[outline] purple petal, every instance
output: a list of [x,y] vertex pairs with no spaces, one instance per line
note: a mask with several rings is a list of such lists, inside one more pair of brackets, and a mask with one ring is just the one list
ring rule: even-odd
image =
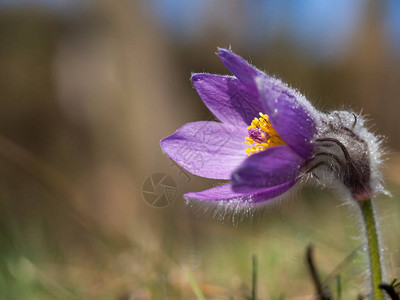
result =
[[224,64],[232,73],[235,76],[244,84],[247,86],[252,93],[256,94],[257,88],[255,81],[256,77],[261,76],[265,76],[265,74],[256,68],[254,67],[241,57],[226,49],[219,48],[218,53],[221,59]]
[[250,156],[233,172],[231,181],[234,191],[243,193],[256,191],[262,189],[280,185],[286,182],[291,181],[296,179],[300,171],[304,161],[305,160],[287,146],[276,146],[267,149],[259,153]]
[[255,204],[269,200],[270,200],[282,194],[290,189],[297,181],[291,181],[281,185],[268,188],[258,191],[254,193],[240,193],[233,191],[232,186],[230,183],[199,192],[194,192],[188,193],[184,195],[185,199],[189,200],[208,201],[222,201],[228,204],[233,203],[239,207],[241,205],[246,206],[246,204]]
[[210,110],[221,122],[235,125],[245,127],[249,126],[253,118],[258,116],[258,113],[263,110],[262,105],[258,97],[251,94],[248,90],[237,78],[203,73],[192,75],[192,82],[199,95]]
[[161,142],[161,148],[167,154],[178,164],[191,173],[199,176],[216,179],[230,179],[232,171],[239,166],[247,156],[245,150],[248,146],[244,143],[247,133],[245,128],[238,127],[218,122],[204,121],[189,123],[184,125],[173,134],[165,138]]
[[319,113],[315,109],[303,95],[290,88],[279,80],[272,78],[266,78],[261,76],[257,78],[257,83],[261,100],[264,108],[264,112],[269,116],[271,124],[288,146],[289,146],[300,155],[305,158],[310,158],[314,147],[312,142],[316,131],[316,124]]

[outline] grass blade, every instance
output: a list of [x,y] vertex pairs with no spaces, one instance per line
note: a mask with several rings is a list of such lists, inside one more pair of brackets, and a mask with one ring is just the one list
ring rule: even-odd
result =
[[197,282],[192,272],[187,267],[183,267],[184,272],[187,279],[192,289],[198,300],[205,300],[205,298],[197,283]]

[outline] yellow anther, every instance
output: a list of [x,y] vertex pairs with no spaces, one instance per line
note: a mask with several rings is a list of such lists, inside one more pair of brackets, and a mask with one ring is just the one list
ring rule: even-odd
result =
[[258,132],[259,136],[254,136],[249,132],[250,137],[246,137],[245,144],[250,145],[254,145],[244,150],[250,155],[266,150],[266,148],[280,145],[284,145],[285,143],[278,134],[272,126],[267,115],[260,112],[259,115],[261,116],[258,118],[253,118],[251,125],[247,127],[247,130],[254,128],[255,129],[259,129]]

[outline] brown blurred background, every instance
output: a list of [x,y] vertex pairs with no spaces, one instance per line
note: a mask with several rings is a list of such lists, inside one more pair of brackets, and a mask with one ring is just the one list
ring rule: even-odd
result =
[[[354,217],[330,192],[308,187],[292,201],[252,222],[245,222],[237,227],[195,214],[185,207],[181,194],[211,187],[216,183],[185,174],[160,151],[159,141],[187,122],[207,119],[211,116],[189,81],[191,72],[228,73],[215,54],[217,47],[229,47],[268,73],[276,75],[300,90],[321,110],[351,108],[373,119],[373,130],[387,137],[386,147],[389,153],[385,173],[393,198],[382,197],[382,227],[387,229],[385,252],[390,277],[398,276],[398,204],[400,132],[398,128],[400,105],[400,5],[395,1],[326,1],[208,0],[186,1],[168,0],[130,1],[4,1],[0,2],[0,256],[0,299],[197,299],[194,286],[198,284],[207,299],[244,299],[250,295],[251,255],[257,254],[259,262],[259,299],[309,299],[313,289],[303,262],[303,251],[309,242],[316,244],[321,271],[326,275],[359,245]],[[176,183],[177,193],[172,204],[163,208],[154,208],[143,200],[142,191],[146,178],[155,173],[167,174]],[[344,277],[343,291],[349,297],[360,292],[360,262],[355,261],[338,270]]]

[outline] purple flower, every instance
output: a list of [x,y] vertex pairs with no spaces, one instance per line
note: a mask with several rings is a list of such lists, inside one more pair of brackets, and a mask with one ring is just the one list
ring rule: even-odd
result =
[[[203,177],[230,181],[229,183],[199,192],[187,193],[184,198],[235,209],[246,209],[255,205],[266,203],[289,191],[307,174],[312,174],[319,179],[318,171],[325,180],[327,171],[351,192],[352,198],[362,198],[371,194],[371,157],[376,154],[369,151],[369,144],[360,137],[357,145],[354,144],[355,136],[364,129],[362,119],[354,114],[345,112],[326,114],[317,111],[304,96],[278,79],[267,75],[251,65],[239,56],[226,49],[219,49],[218,53],[222,61],[234,76],[224,76],[204,73],[192,74],[193,85],[206,105],[219,121],[204,121],[185,124],[173,134],[163,139],[160,144],[163,151],[190,173]],[[366,154],[362,158],[357,153],[359,148]],[[376,182],[380,182],[379,175]],[[364,169],[360,171],[361,164]]]

